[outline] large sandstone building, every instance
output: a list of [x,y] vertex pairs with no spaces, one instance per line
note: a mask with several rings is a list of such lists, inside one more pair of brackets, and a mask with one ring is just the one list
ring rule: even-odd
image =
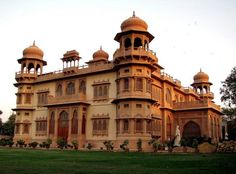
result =
[[220,107],[213,102],[214,95],[210,90],[211,83],[208,75],[201,71],[194,76],[194,80],[190,87],[186,88],[181,86],[181,82],[164,73],[162,66],[158,64],[158,59],[155,53],[149,49],[149,45],[154,38],[154,36],[148,32],[148,26],[145,21],[133,15],[121,24],[121,32],[117,33],[114,39],[119,43],[119,48],[114,52],[112,61],[108,59],[109,55],[101,48],[93,54],[93,59],[89,61],[83,66],[79,66],[80,57],[78,52],[74,50],[66,52],[61,59],[63,64],[63,69],[57,72],[43,73],[43,68],[47,63],[43,58],[43,51],[34,44],[23,51],[23,57],[17,60],[21,67],[20,72],[16,73],[16,81],[15,85],[18,89],[16,96],[17,97],[16,114],[15,130],[14,141],[22,139],[28,143],[34,141],[41,142],[49,138],[53,140],[54,147],[59,136],[70,142],[77,139],[81,148],[87,143],[91,143],[94,148],[102,148],[104,140],[113,140],[116,149],[124,140],[128,139],[130,143],[130,148],[135,150],[137,141],[140,137],[143,142],[143,149],[149,149],[148,141],[153,137],[159,138],[163,141],[174,139],[176,126],[179,125],[181,133],[183,137],[193,137],[206,136],[218,141],[221,136],[221,116]]

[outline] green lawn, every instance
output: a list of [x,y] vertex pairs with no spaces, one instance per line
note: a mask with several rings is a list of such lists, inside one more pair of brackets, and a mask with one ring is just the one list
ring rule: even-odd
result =
[[119,173],[126,174],[145,173],[178,174],[184,174],[188,173],[193,174],[200,174],[204,173],[208,174],[215,173],[228,174],[236,172],[236,154],[182,154],[138,153],[103,152],[85,151],[87,152],[68,150],[61,151],[59,150],[42,150],[20,149],[0,148],[0,174],[51,174],[49,173],[61,174],[98,173],[110,173],[114,174]]

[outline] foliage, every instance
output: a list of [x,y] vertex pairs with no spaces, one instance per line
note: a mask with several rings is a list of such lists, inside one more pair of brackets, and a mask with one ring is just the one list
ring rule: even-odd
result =
[[223,114],[227,116],[231,121],[235,115],[236,117],[236,108],[222,108],[222,110]]
[[137,145],[138,152],[141,152],[142,150],[142,139],[139,138],[137,141],[136,145]]
[[114,145],[112,141],[111,140],[107,140],[102,143],[105,145],[105,146],[107,150],[108,151],[112,151],[114,147]]
[[15,118],[16,116],[13,112],[10,117],[9,117],[7,122],[3,123],[1,130],[3,135],[7,135],[13,137],[14,135]]
[[77,140],[72,140],[72,142],[71,142],[74,148],[74,149],[78,149],[78,145],[79,145]]
[[21,139],[19,140],[18,140],[16,145],[19,145],[21,147],[25,146],[25,141]]
[[67,146],[67,142],[64,138],[60,137],[57,139],[57,142],[58,148],[62,149],[66,147]]
[[230,120],[227,124],[228,132],[228,139],[231,140],[236,140],[236,119],[235,119],[231,121]]
[[91,143],[87,143],[87,147],[85,147],[89,150],[91,150],[93,146]]
[[29,147],[36,148],[38,144],[38,142],[34,142],[36,141],[29,143]]
[[129,144],[129,140],[124,140],[124,141],[120,146],[121,149],[125,151],[129,151],[128,144]]
[[0,146],[7,146],[7,144],[10,148],[14,143],[12,139],[1,138],[3,139],[0,139]]
[[198,146],[198,141],[195,137],[195,139],[193,139],[192,143],[192,147],[195,148],[199,147]]
[[187,139],[186,138],[182,138],[180,142],[181,144],[181,146],[186,147],[187,145]]
[[221,101],[225,102],[226,105],[230,107],[233,105],[236,105],[236,67],[234,67],[231,71],[231,72],[227,78],[222,83],[222,88],[220,88],[220,94],[222,94],[221,99]]
[[160,149],[161,144],[159,140],[155,138],[153,138],[147,143],[152,146],[154,152],[157,152],[158,150],[159,147]]

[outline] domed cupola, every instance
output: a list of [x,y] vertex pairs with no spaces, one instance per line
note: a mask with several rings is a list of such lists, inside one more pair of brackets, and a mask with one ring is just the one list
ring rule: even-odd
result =
[[194,79],[194,83],[209,83],[209,77],[206,73],[202,72],[201,68],[200,71],[201,72],[199,72],[195,75],[193,79]]
[[94,61],[101,60],[108,60],[109,56],[108,53],[103,50],[102,51],[102,47],[99,48],[101,49],[93,53],[93,59]]
[[200,73],[199,71],[195,76],[194,74],[193,80],[194,80],[193,84],[190,85],[193,86],[194,90],[199,94],[201,98],[207,98],[212,99],[214,98],[214,94],[211,92],[210,91],[210,87],[212,84],[213,83],[209,82],[209,76],[200,69]]
[[135,12],[133,12],[133,16],[129,18],[122,22],[121,27],[120,27],[122,31],[123,32],[131,30],[142,31],[147,31],[148,27],[147,23],[143,20],[136,16],[135,17]]
[[35,42],[32,43],[34,44],[28,47],[23,50],[23,58],[33,58],[42,60],[44,55],[43,51],[35,45]]

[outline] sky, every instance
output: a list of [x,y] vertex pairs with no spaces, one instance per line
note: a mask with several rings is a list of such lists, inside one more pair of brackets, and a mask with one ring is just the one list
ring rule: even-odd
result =
[[92,58],[92,54],[101,47],[109,54],[109,59],[112,60],[113,54],[119,45],[114,39],[116,33],[120,32],[120,25],[126,19],[132,16],[133,11],[139,17],[147,22],[148,26],[148,31],[156,37],[150,44],[150,48],[155,51],[158,57],[158,63],[165,68],[164,71],[172,76],[176,79],[180,80],[183,86],[188,87],[193,81],[193,77],[200,69],[209,75],[210,80],[213,84],[211,90],[215,95],[214,101],[224,107],[220,100],[219,89],[233,67],[236,66],[236,0],[117,0],[39,0],[0,0],[0,7],[0,78],[1,82],[0,89],[0,110],[4,111],[0,117],[5,122],[13,110],[11,109],[16,107],[16,98],[15,94],[17,90],[13,85],[15,82],[15,72],[20,71],[20,66],[17,62],[17,59],[22,58],[22,51],[29,46],[35,41],[37,46],[43,50],[44,54],[44,59],[48,64],[44,69],[45,73],[62,69],[63,64],[60,59],[66,51],[76,49],[82,58],[80,65]]

